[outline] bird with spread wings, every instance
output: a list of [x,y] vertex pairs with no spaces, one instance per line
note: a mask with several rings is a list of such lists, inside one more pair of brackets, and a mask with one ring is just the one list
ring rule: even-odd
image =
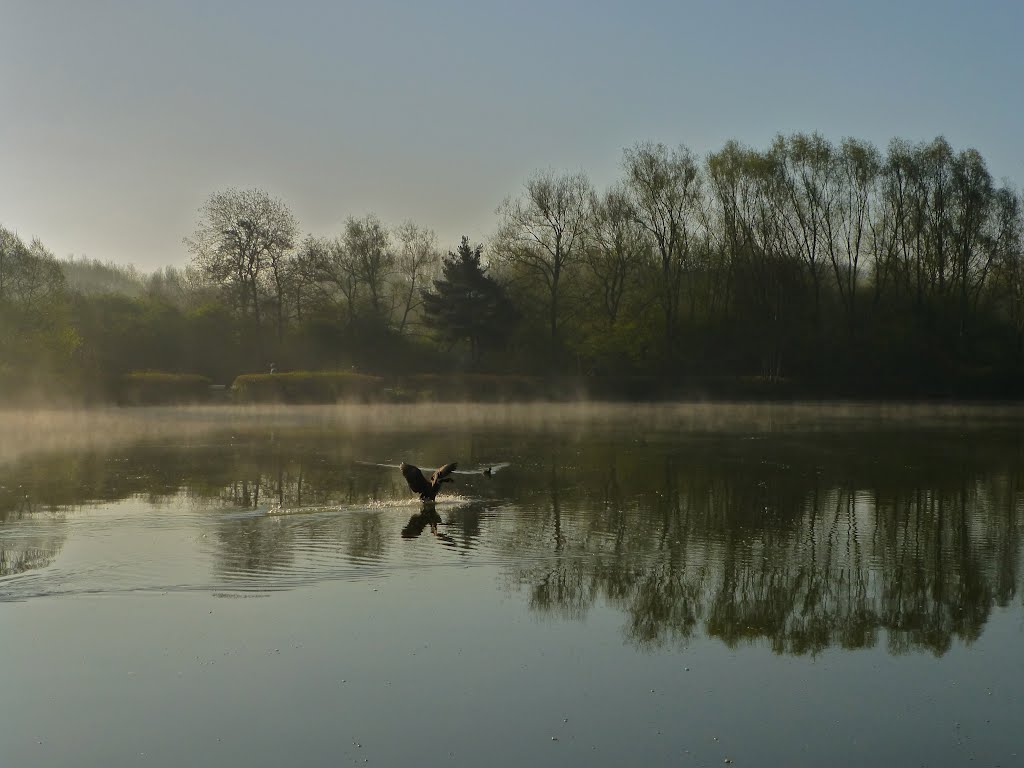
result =
[[413,465],[404,462],[399,466],[402,473],[412,491],[419,494],[421,500],[425,502],[433,502],[443,483],[454,481],[450,476],[457,466],[456,462],[445,464],[434,471],[429,480],[419,468]]

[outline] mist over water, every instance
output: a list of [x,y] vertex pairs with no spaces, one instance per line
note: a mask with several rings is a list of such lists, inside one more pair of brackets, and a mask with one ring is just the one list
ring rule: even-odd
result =
[[1017,406],[924,404],[823,403],[725,404],[721,403],[633,404],[580,401],[576,402],[521,404],[426,403],[403,405],[339,404],[335,406],[200,406],[0,409],[0,462],[28,453],[115,445],[137,440],[188,440],[224,430],[248,431],[277,428],[333,430],[341,434],[371,432],[413,432],[500,427],[523,429],[579,429],[595,423],[630,424],[639,432],[670,430],[701,432],[709,430],[767,432],[783,429],[822,431],[834,429],[852,430],[888,425],[976,429],[984,426],[1024,424],[1024,412]]
[[[261,723],[261,697],[290,698],[281,727],[305,735],[297,754],[361,764],[362,738],[376,734],[373,757],[386,761],[609,764],[768,757],[771,764],[865,764],[909,752],[933,765],[957,765],[966,754],[985,754],[1011,764],[1019,702],[1024,512],[1024,413],[1015,408],[878,405],[612,405],[575,403],[558,405],[116,409],[0,413],[6,435],[0,455],[0,611],[15,655],[41,670],[57,664],[73,698],[87,692],[79,666],[101,658],[113,672],[109,717],[129,717],[137,731],[130,740],[162,765],[196,757],[189,748],[152,750],[164,737],[159,721],[133,719],[122,703],[144,675],[143,691],[171,690],[169,708],[206,691],[210,707],[194,704],[186,730],[194,740],[216,722],[253,765],[272,764],[261,729],[230,725],[223,712]],[[475,737],[438,725],[450,748],[405,744],[387,726],[436,705],[477,722]],[[61,740],[74,709],[49,706],[49,765],[98,765],[117,756],[83,738]],[[429,469],[458,460],[459,470],[432,506],[421,504],[396,468],[402,460]],[[4,739],[23,758],[40,745],[22,736],[43,712],[30,705],[6,711]],[[472,712],[501,706],[502,723],[482,723]],[[106,617],[83,637],[81,609]],[[62,635],[85,643],[73,654],[59,653]],[[248,696],[229,695],[242,678],[251,681]],[[514,744],[506,759],[493,755],[494,744]],[[602,719],[608,706],[617,714],[616,730]],[[315,726],[328,713],[341,724]],[[40,685],[40,708],[53,689]]]

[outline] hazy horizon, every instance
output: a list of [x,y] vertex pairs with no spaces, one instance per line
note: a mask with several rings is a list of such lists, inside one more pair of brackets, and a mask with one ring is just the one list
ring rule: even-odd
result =
[[1024,63],[1016,53],[1024,7],[1010,2],[982,2],[965,11],[950,3],[907,2],[895,7],[872,1],[849,7],[792,1],[765,7],[755,3],[607,4],[472,3],[340,5],[313,1],[286,8],[268,3],[5,3],[0,38],[0,82],[8,109],[0,130],[7,184],[0,186],[0,224],[27,239],[38,236],[60,259],[72,256],[133,265],[145,271],[189,262],[182,239],[194,230],[200,206],[213,193],[228,187],[260,187],[292,208],[303,233],[338,235],[346,217],[374,213],[391,226],[407,218],[436,231],[442,249],[454,248],[462,234],[484,242],[496,227],[495,208],[538,168],[581,170],[600,188],[619,177],[622,150],[640,141],[683,143],[702,156],[732,139],[762,148],[778,133],[817,131],[834,141],[850,135],[884,147],[893,136],[923,142],[944,134],[955,148],[977,147],[996,179],[1024,180],[1024,160],[1015,146],[1024,111],[1012,94],[1024,75]]

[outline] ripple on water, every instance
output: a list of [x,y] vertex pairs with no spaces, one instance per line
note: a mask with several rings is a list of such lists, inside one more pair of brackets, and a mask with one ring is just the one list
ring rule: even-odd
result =
[[[60,534],[50,561],[26,572],[0,576],[0,600],[22,600],[40,596],[137,592],[194,591],[253,593],[295,588],[325,581],[377,578],[409,569],[494,564],[508,560],[498,552],[504,537],[494,524],[513,509],[469,495],[445,495],[428,508],[415,497],[383,498],[353,503],[296,505],[266,505],[245,509],[199,504],[182,498],[177,504],[145,505],[135,500],[129,510],[117,504],[93,507],[78,515],[32,520],[0,532],[0,544]],[[411,538],[403,533],[418,517],[423,523]]]

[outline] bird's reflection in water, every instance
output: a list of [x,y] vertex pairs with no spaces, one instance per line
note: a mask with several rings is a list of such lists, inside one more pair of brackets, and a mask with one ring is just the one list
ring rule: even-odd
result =
[[407,523],[400,533],[403,538],[414,538],[419,536],[428,524],[433,532],[436,536],[438,523],[442,522],[440,516],[437,512],[434,503],[424,503],[423,508],[418,512],[412,515]]
[[442,521],[434,503],[428,501],[419,512],[411,516],[401,532],[402,538],[410,539],[418,537],[428,525],[433,535],[447,543],[451,544],[455,541],[450,535],[438,532],[438,526]]

